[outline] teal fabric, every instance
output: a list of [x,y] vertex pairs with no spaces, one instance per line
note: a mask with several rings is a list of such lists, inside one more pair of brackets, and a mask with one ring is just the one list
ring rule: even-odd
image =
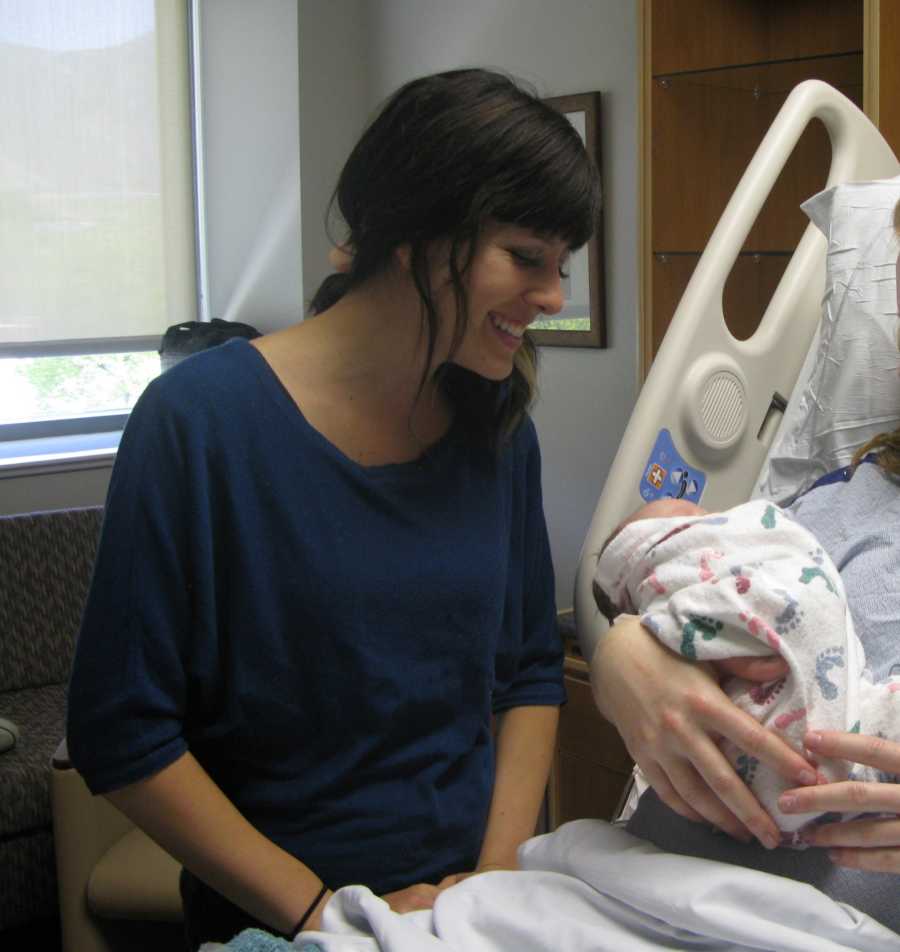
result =
[[[292,942],[258,929],[247,929],[237,935],[223,947],[234,952],[298,952],[297,948]],[[305,943],[298,951],[303,952],[321,952],[320,946],[312,943]]]

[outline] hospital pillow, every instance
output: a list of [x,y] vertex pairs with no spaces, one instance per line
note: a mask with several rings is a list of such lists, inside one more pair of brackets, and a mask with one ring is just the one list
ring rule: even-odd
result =
[[878,181],[839,185],[821,192],[804,203],[802,208],[827,239],[826,282],[819,328],[767,460],[757,482],[756,494],[785,503],[810,486],[817,478],[848,463],[857,448],[876,435],[900,425],[900,358],[897,347],[896,261],[900,245],[893,231],[893,210],[900,197],[900,177]]

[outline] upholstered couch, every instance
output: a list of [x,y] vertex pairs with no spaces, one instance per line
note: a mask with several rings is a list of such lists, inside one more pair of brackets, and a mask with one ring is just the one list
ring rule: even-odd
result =
[[4,933],[20,935],[31,924],[60,917],[63,952],[135,952],[179,947],[181,904],[178,886],[180,866],[103,798],[91,796],[82,779],[68,762],[64,739],[66,691],[77,634],[90,580],[102,518],[102,508],[93,507],[0,517],[0,716],[12,720],[19,730],[17,746],[0,754],[0,948],[4,948]]
[[0,517],[0,716],[12,720],[20,730],[16,746],[0,754],[0,930],[57,915],[57,894],[50,796],[51,758],[64,734],[66,688],[79,622],[89,583],[102,516],[101,507]]

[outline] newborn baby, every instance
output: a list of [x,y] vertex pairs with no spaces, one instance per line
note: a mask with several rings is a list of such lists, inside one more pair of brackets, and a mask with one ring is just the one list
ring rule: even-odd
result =
[[[733,702],[800,751],[806,728],[859,732],[900,740],[900,677],[875,686],[864,674],[865,655],[853,627],[840,575],[813,536],[774,504],[756,500],[713,515],[687,501],[666,499],[645,505],[621,524],[603,549],[594,581],[600,605],[606,596],[617,611],[641,614],[641,623],[665,645],[686,658],[707,661],[740,656],[782,655],[791,669],[785,678],[765,684],[732,678],[722,686]],[[778,796],[791,785],[766,766],[725,741],[721,749],[784,833],[783,845],[803,846],[798,831],[815,819],[815,814],[787,815],[778,811]],[[849,779],[846,762],[821,761],[820,768],[830,782]],[[851,779],[878,781],[886,780],[875,768],[855,766]]]

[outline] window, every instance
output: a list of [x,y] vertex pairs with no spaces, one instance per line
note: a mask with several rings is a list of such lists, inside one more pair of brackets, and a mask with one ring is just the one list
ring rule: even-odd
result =
[[175,0],[0,0],[0,127],[3,131],[0,175],[0,442],[118,429],[145,384],[159,372],[158,343],[167,326],[195,318],[196,302],[187,4]]

